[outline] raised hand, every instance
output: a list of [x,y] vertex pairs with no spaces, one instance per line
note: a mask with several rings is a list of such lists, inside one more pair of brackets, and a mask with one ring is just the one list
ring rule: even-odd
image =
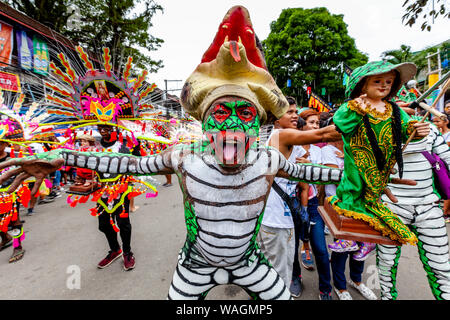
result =
[[60,152],[53,152],[43,153],[36,156],[32,156],[24,158],[16,158],[0,163],[0,170],[11,167],[14,167],[0,176],[0,185],[12,177],[15,177],[7,192],[12,193],[20,186],[22,182],[31,177],[36,177],[36,182],[31,193],[33,195],[37,192],[45,177],[51,173],[59,169],[64,163],[64,159],[59,156]]

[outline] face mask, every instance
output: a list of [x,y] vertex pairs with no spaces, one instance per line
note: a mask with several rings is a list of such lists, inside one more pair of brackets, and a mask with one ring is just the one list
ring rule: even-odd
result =
[[202,127],[208,138],[215,153],[216,157],[222,165],[229,166],[235,166],[242,163],[250,147],[256,140],[259,134],[260,123],[256,108],[250,102],[244,101],[233,101],[227,102],[219,103],[211,107],[211,111],[203,123]]

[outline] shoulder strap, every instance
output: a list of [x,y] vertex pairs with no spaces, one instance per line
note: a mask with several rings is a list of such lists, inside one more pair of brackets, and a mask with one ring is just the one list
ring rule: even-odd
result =
[[421,152],[424,157],[429,161],[431,165],[433,165],[437,162],[436,158],[431,155],[428,151],[423,151]]
[[272,187],[277,193],[286,203],[290,204],[290,198],[288,194],[282,190],[280,186],[274,181],[273,180]]

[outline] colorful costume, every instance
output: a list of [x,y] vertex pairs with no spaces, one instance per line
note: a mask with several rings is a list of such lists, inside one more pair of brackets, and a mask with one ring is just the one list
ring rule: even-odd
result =
[[[401,143],[406,141],[413,130],[413,124],[418,121],[413,120],[393,102],[386,101],[386,111],[382,114],[373,109],[364,109],[354,100],[350,100],[339,107],[333,118],[338,131],[342,133],[344,145],[345,162],[343,178],[336,191],[336,195],[328,199],[339,214],[368,222],[374,228],[382,232],[382,234],[400,242],[413,244],[417,243],[417,238],[404,223],[384,205],[379,200],[387,184],[391,171],[396,161],[401,162]],[[403,69],[401,81],[405,81],[415,73],[415,67],[411,69],[410,64],[393,65],[387,62],[372,62],[354,70],[350,78],[346,91],[347,96],[354,99],[353,95],[364,82],[364,78],[373,75],[385,73],[389,71]],[[397,87],[393,87],[391,92],[398,92],[398,86],[403,82],[397,82]],[[403,168],[400,164],[400,173]],[[397,79],[401,77],[397,75]]]
[[[27,160],[43,159],[48,160],[57,159],[62,155],[66,165],[87,168],[102,174],[130,174],[135,175],[176,174],[182,189],[187,233],[186,241],[179,255],[178,265],[169,290],[169,299],[204,299],[209,290],[219,284],[236,284],[246,289],[252,297],[264,299],[290,299],[289,290],[259,249],[256,240],[266,201],[274,176],[279,175],[310,183],[337,183],[341,177],[342,170],[316,165],[305,164],[299,165],[288,162],[278,150],[268,147],[258,148],[256,141],[261,123],[267,118],[267,111],[278,117],[282,116],[288,107],[288,103],[267,70],[246,9],[237,5],[228,11],[212,45],[205,54],[202,62],[185,83],[181,96],[182,105],[191,115],[202,121],[206,140],[188,145],[177,145],[154,156],[136,157],[119,153],[84,153],[67,150],[59,150],[29,158]],[[238,96],[237,100],[213,104],[219,97]],[[244,160],[227,167],[228,162],[243,154]],[[243,43],[238,42],[239,37]]]
[[[11,179],[1,185],[0,190],[0,233],[3,233],[2,240],[6,241],[8,233],[13,238],[12,242],[14,251],[9,262],[14,262],[22,258],[25,252],[21,245],[25,237],[23,226],[20,221],[19,214],[19,208],[21,203],[26,208],[31,198],[31,193],[27,182],[22,182],[16,191],[10,194],[6,193],[13,182]],[[23,128],[18,120],[4,113],[0,112],[0,142],[5,142],[11,145],[15,145],[26,146],[22,143],[25,141]],[[2,249],[7,246],[7,243],[2,243]],[[0,162],[5,161],[7,157],[0,159]],[[9,170],[15,170],[15,168],[9,168]],[[2,173],[7,172],[6,168]],[[14,156],[13,150],[11,153]],[[11,226],[11,231],[8,230]]]

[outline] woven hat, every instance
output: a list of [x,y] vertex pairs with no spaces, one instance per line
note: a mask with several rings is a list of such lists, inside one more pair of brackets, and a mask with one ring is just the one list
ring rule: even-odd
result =
[[385,61],[373,61],[355,69],[351,74],[350,78],[346,86],[345,93],[346,97],[351,99],[356,98],[357,93],[355,90],[358,86],[366,77],[386,73],[396,69],[399,75],[399,80],[395,82],[395,87],[392,88],[389,97],[395,96],[400,89],[403,85],[414,77],[417,71],[416,64],[407,62],[395,65],[389,62]]
[[[217,40],[222,37],[216,36],[215,41],[225,41],[218,44],[213,42],[210,48],[215,45],[219,48],[215,59],[203,60],[185,82],[181,95],[181,104],[189,114],[198,120],[202,120],[206,112],[214,100],[224,96],[237,96],[249,101],[257,108],[261,123],[265,123],[268,111],[278,118],[284,114],[289,106],[288,102],[276,84],[273,78],[263,64],[256,60],[254,51],[259,50],[253,41],[257,41],[253,33],[253,39],[247,40],[243,43],[233,40],[228,40],[228,34],[225,39]],[[251,26],[247,9],[238,5],[230,9],[224,19],[227,24],[227,28],[222,28],[223,21],[218,33],[224,31],[222,29],[239,31],[244,23],[247,29]],[[246,39],[241,35],[239,39]]]

